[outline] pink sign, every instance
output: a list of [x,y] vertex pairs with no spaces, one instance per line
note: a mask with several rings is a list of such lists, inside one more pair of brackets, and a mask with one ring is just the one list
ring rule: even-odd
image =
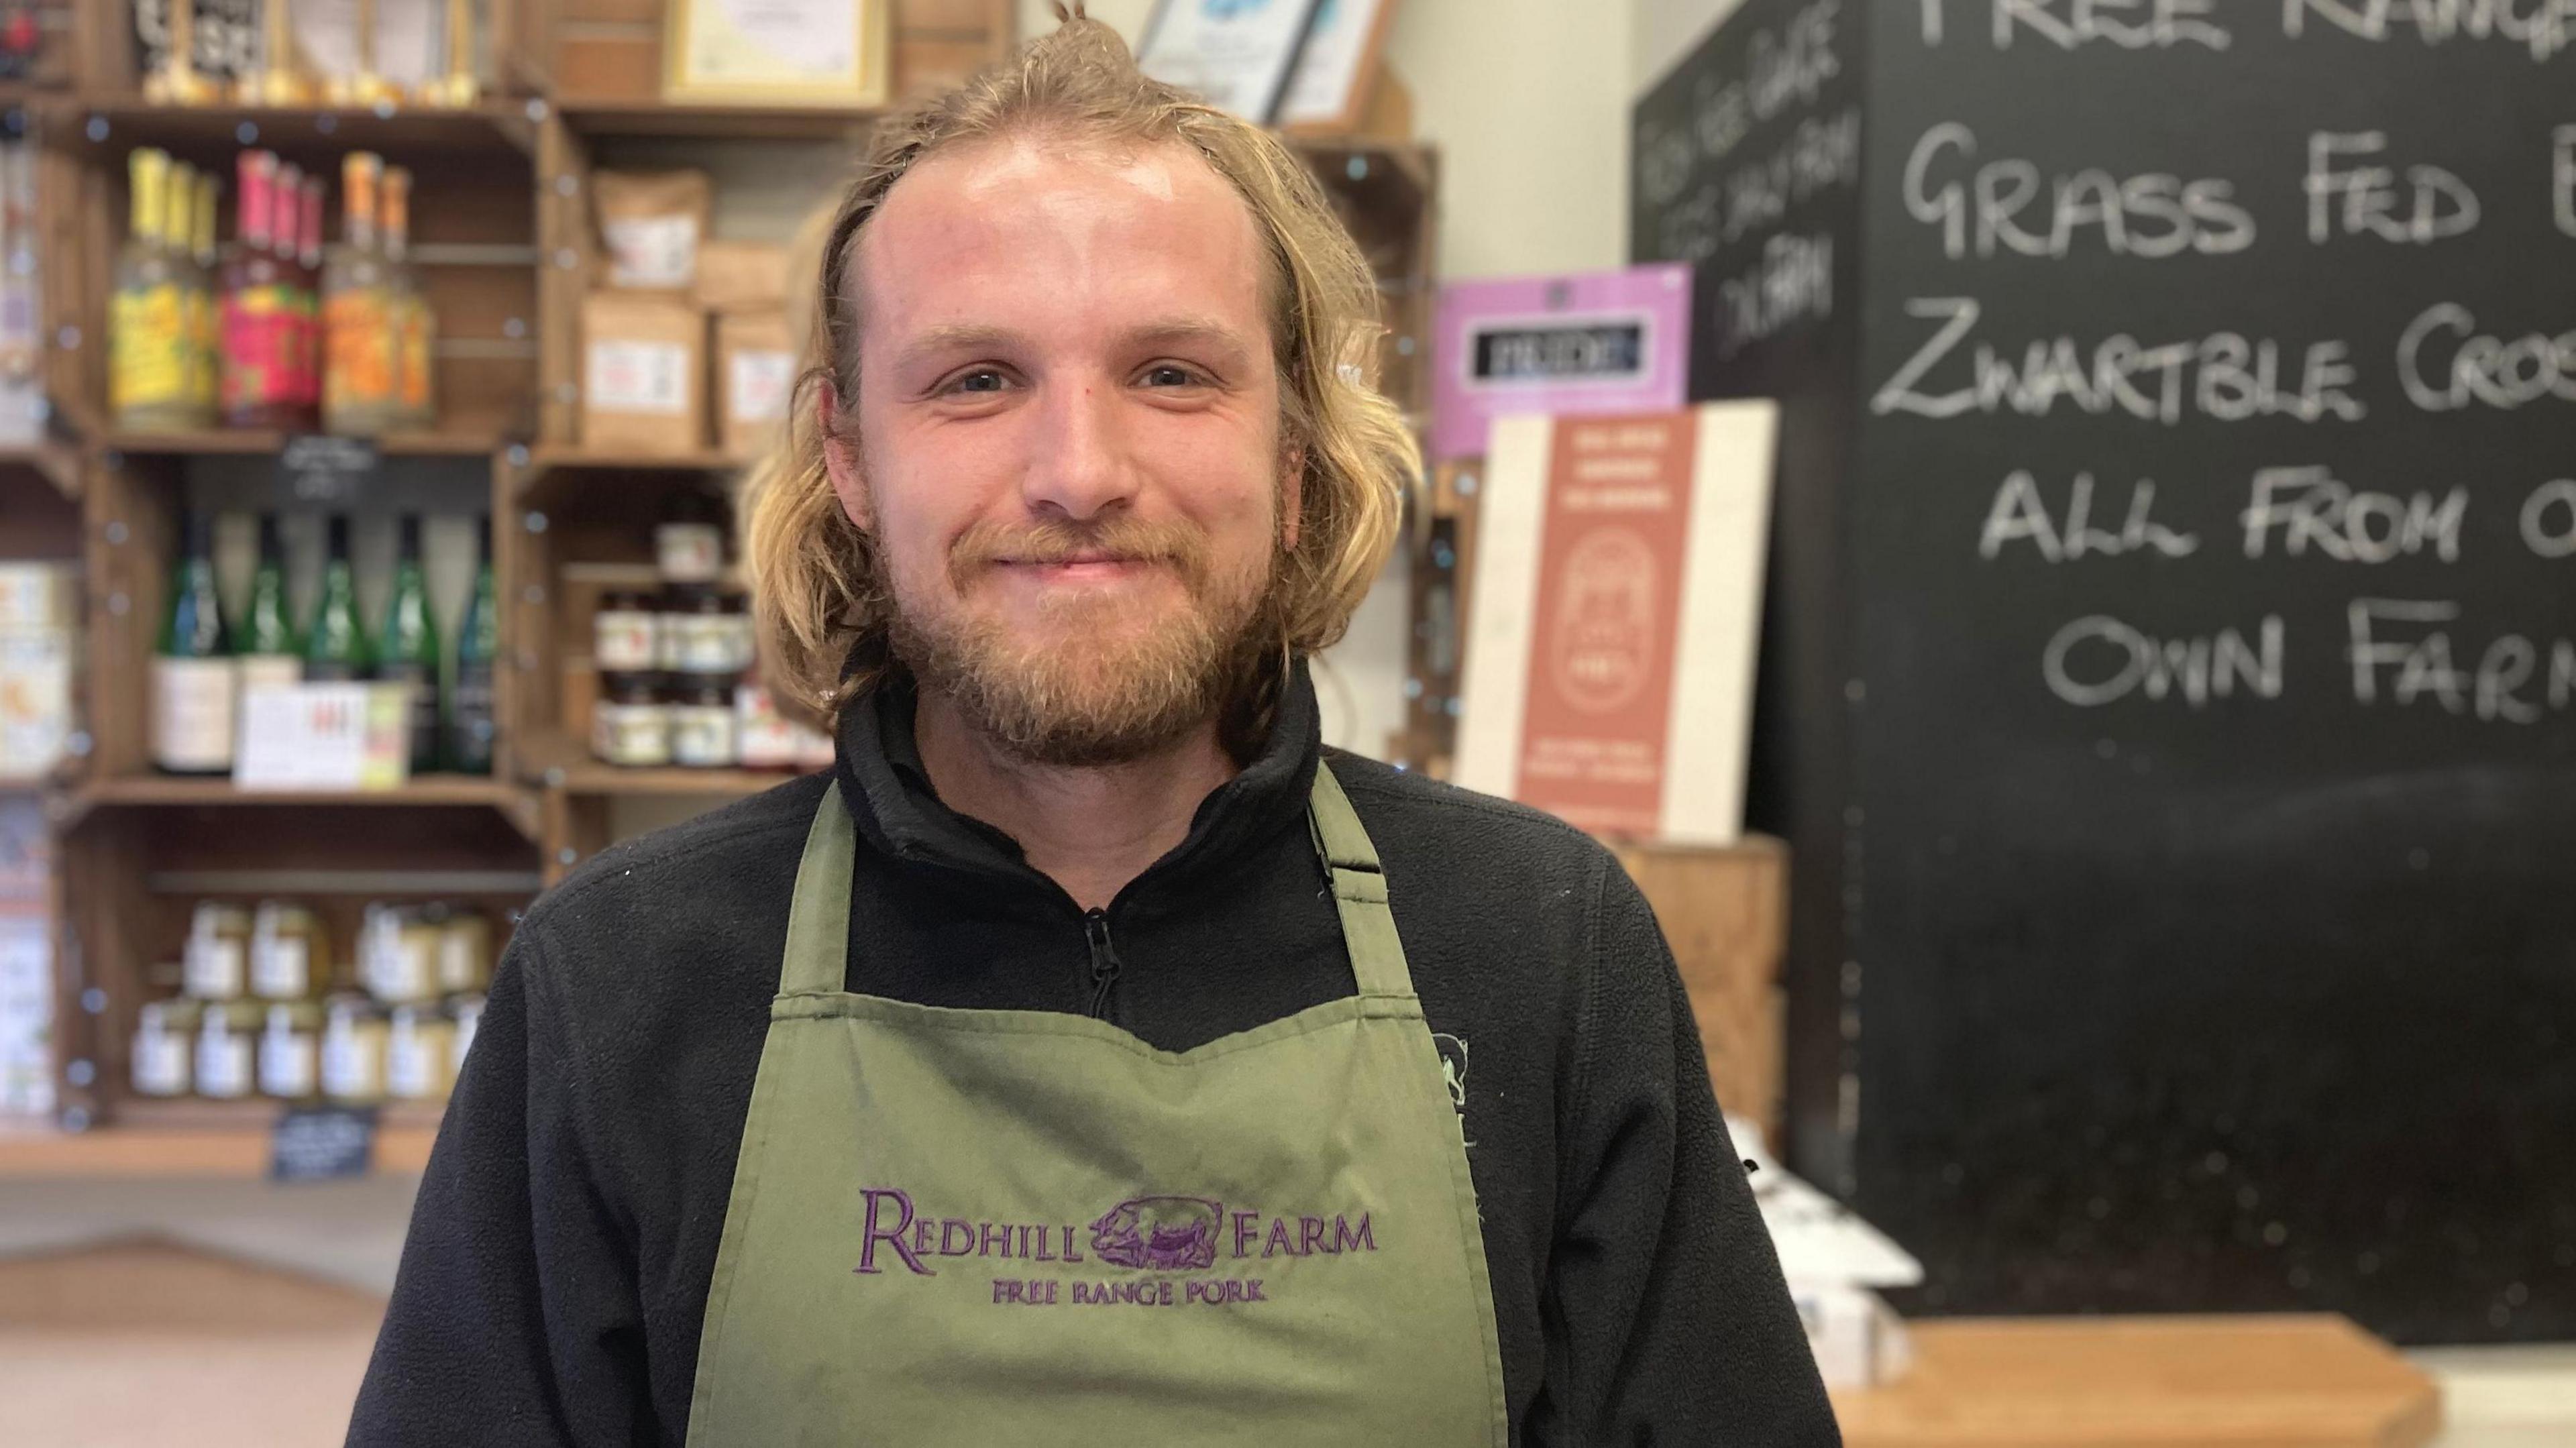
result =
[[1486,456],[1491,419],[1516,414],[1588,414],[1674,410],[1684,405],[1687,393],[1691,271],[1686,263],[1662,263],[1604,272],[1463,282],[1442,287],[1435,331],[1432,450],[1434,462]]

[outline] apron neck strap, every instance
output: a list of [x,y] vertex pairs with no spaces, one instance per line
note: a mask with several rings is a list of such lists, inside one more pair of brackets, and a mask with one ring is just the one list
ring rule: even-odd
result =
[[837,781],[828,787],[812,823],[797,874],[781,971],[780,994],[839,994],[847,989],[847,955],[849,931],[849,898],[853,882],[856,843],[853,820],[842,802]]
[[1386,882],[1377,853],[1351,802],[1326,763],[1318,759],[1310,791],[1309,822],[1315,845],[1330,880],[1356,985],[1361,996],[1412,996],[1410,972],[1389,906]]
[[[1330,880],[1355,981],[1362,996],[1411,996],[1413,983],[1391,912],[1379,858],[1351,803],[1326,764],[1318,760],[1310,792],[1309,821],[1314,843]],[[797,873],[781,973],[780,994],[836,994],[846,990],[849,902],[855,857],[855,829],[836,782],[828,787],[813,820]]]

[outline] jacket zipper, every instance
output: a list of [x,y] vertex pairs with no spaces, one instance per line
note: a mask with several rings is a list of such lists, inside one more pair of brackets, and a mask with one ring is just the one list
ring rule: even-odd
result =
[[1089,950],[1091,991],[1089,1013],[1093,1018],[1108,1020],[1111,997],[1121,965],[1112,943],[1106,910],[1096,908],[1084,912],[1083,920]]

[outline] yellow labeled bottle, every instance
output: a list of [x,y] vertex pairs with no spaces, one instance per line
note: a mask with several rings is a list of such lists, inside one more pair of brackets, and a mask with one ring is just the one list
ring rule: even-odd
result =
[[130,155],[130,232],[119,258],[110,310],[110,407],[117,428],[138,431],[185,430],[207,426],[212,415],[195,404],[185,252],[173,243],[180,222],[170,207],[173,169],[166,152],[142,147]]
[[196,175],[192,189],[189,232],[192,269],[190,282],[191,390],[192,404],[212,420],[219,400],[219,311],[216,290],[216,222],[220,188],[218,178],[210,171]]

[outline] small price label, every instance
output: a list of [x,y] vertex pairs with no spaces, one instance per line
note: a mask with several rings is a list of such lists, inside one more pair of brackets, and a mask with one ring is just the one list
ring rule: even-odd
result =
[[279,455],[279,473],[291,495],[302,502],[346,502],[355,496],[361,483],[375,475],[381,462],[377,445],[364,439],[315,434],[294,436],[286,441]]

